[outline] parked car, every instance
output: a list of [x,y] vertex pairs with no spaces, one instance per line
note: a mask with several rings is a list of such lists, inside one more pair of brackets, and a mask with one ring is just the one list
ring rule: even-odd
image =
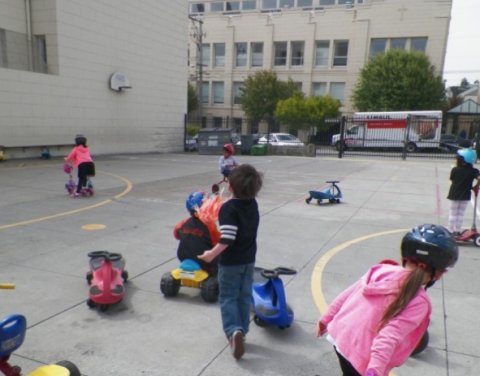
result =
[[270,133],[259,138],[258,144],[270,144],[276,146],[286,146],[303,147],[304,143],[295,136],[287,133]]
[[446,149],[450,151],[455,151],[463,147],[468,147],[472,146],[472,141],[459,137],[455,135],[447,134],[442,134],[440,138],[440,147]]

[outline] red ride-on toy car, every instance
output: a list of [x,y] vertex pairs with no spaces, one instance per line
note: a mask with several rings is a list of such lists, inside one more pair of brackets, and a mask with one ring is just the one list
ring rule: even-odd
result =
[[128,273],[125,269],[125,260],[120,253],[111,253],[107,251],[96,251],[88,253],[89,258],[90,271],[86,274],[87,281],[90,286],[89,293],[89,298],[86,303],[91,309],[98,305],[101,311],[105,311],[111,305],[119,302],[123,299],[125,292],[124,284],[128,279]]

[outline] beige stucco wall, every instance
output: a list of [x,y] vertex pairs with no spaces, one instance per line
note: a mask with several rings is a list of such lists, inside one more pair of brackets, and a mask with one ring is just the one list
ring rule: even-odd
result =
[[[34,0],[32,4],[32,33],[46,35],[48,59],[48,74],[37,73],[0,67],[0,145],[12,146],[72,143],[76,133],[85,134],[94,153],[138,152],[183,150],[183,126],[187,105],[187,2],[181,0],[170,2],[151,0],[134,1],[126,0]],[[0,28],[26,34],[25,1],[0,0]],[[108,83],[111,74],[117,71],[125,73],[133,89],[116,92],[109,89]]]
[[[345,82],[345,100],[341,109],[345,112],[352,112],[351,93],[356,83],[360,70],[367,63],[371,38],[420,37],[428,37],[426,53],[439,74],[443,71],[452,0],[368,0],[351,8],[343,6],[326,7],[322,10],[313,10],[288,9],[273,13],[254,11],[239,12],[238,14],[206,13],[196,16],[203,20],[203,29],[205,33],[202,43],[226,43],[225,68],[217,68],[205,67],[203,81],[225,81],[225,105],[203,104],[203,116],[244,117],[239,105],[232,105],[232,82],[241,81],[259,69],[274,69],[280,79],[292,78],[295,82],[302,82],[302,90],[309,96],[312,92],[312,82],[327,82],[328,87],[332,82]],[[330,40],[330,65],[332,61],[332,52],[333,40],[349,40],[348,63],[346,67],[330,67],[323,68],[314,66],[315,40]],[[274,67],[273,62],[273,45],[274,41],[305,41],[304,62],[303,67]],[[234,42],[264,42],[264,66],[260,68],[234,68]],[[196,54],[195,44],[190,41],[190,61],[194,61]],[[207,11],[209,1],[197,0],[190,0],[191,3],[205,2]],[[192,66],[191,73],[195,73]]]

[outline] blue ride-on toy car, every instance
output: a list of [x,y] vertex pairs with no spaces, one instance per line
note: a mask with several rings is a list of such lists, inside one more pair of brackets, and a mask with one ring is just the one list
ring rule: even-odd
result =
[[312,199],[316,199],[319,205],[323,200],[327,200],[331,203],[340,203],[340,199],[342,198],[342,194],[340,189],[338,185],[339,181],[327,181],[325,182],[331,184],[322,190],[315,190],[309,191],[309,197],[305,200],[308,205]]

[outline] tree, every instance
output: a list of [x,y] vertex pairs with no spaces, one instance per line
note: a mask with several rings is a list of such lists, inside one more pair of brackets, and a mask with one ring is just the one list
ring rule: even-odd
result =
[[325,123],[322,121],[327,117],[338,117],[341,105],[340,101],[334,99],[329,96],[317,96],[304,98],[303,93],[297,93],[287,99],[279,101],[275,112],[276,117],[282,122],[288,124],[291,128],[298,129],[307,129],[313,126],[326,127]]
[[440,75],[436,74],[435,69],[426,55],[419,51],[411,52],[395,49],[376,56],[362,69],[352,97],[354,106],[360,111],[386,111],[419,110],[432,110],[441,109],[445,98],[445,86]]
[[248,77],[245,81],[241,89],[242,97],[241,95],[242,108],[249,119],[255,121],[259,121],[263,120],[267,121],[270,127],[273,121],[276,107],[279,100],[290,98],[295,93],[299,91],[294,82],[290,78],[287,82],[279,81],[275,72],[263,70],[257,72],[253,75]]
[[189,82],[188,85],[188,91],[187,93],[188,97],[187,110],[188,114],[189,114],[197,109],[198,109],[198,96],[196,90],[193,85]]

